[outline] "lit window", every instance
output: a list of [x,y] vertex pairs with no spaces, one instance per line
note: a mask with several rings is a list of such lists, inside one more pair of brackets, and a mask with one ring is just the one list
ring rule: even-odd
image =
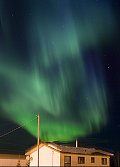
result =
[[85,164],[85,157],[78,157],[78,164]]
[[71,166],[71,156],[65,156],[64,159],[64,166]]
[[91,163],[95,163],[95,158],[93,157],[91,157]]
[[103,158],[101,159],[102,161],[102,165],[106,165],[107,163],[107,158]]

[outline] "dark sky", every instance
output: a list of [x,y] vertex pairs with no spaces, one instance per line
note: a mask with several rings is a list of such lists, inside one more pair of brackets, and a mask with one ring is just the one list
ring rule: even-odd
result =
[[[79,139],[80,145],[97,147],[115,151],[120,151],[120,88],[120,36],[119,32],[120,28],[120,0],[25,0],[1,0],[0,3],[0,114],[0,152],[23,152],[36,142],[37,124],[37,120],[33,117],[39,112],[41,116],[41,139],[47,141],[57,141],[61,142],[66,141],[70,142],[75,141],[75,137]],[[9,134],[4,136],[8,132],[27,123],[28,124],[21,128]],[[33,121],[30,126],[28,125],[32,119]]]

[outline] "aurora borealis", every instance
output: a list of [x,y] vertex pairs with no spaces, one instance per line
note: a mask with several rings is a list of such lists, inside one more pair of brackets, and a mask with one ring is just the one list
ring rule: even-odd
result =
[[[109,118],[108,107],[108,91],[106,87],[106,81],[104,73],[103,62],[101,55],[101,48],[107,45],[113,37],[116,30],[116,24],[115,17],[110,4],[108,1],[96,1],[92,0],[88,1],[81,0],[79,3],[73,0],[50,0],[32,1],[28,0],[24,1],[18,1],[17,5],[15,0],[11,2],[5,1],[1,1],[0,14],[0,98],[0,107],[3,115],[19,125],[23,125],[31,120],[40,112],[41,126],[41,140],[46,141],[71,141],[77,138],[88,136],[88,135],[101,130],[101,128],[105,127]],[[29,124],[26,124],[25,128],[29,133],[35,137],[37,137],[37,121],[33,121]]]

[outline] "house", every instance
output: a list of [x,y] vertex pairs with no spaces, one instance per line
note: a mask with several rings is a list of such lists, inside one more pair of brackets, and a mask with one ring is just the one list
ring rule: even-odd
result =
[[[109,167],[110,165],[110,156],[112,156],[114,155],[110,153],[105,151],[93,148],[75,147],[60,145],[59,145],[52,143],[41,143],[39,146],[39,165],[42,166],[93,166],[98,166],[100,167],[105,166]],[[34,147],[28,150],[25,154],[30,161],[30,166],[37,166],[38,164],[38,151],[37,146],[34,146]]]
[[5,166],[9,167],[7,166],[17,166],[18,164],[22,167],[22,166],[26,166],[27,161],[25,155],[11,154],[0,154],[0,166],[3,166],[1,167]]

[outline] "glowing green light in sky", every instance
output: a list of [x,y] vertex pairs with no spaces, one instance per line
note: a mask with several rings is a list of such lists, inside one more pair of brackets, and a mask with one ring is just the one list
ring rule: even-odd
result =
[[[41,123],[41,139],[48,141],[69,141],[78,137],[85,136],[94,131],[99,130],[101,126],[105,125],[107,120],[107,103],[105,85],[101,67],[100,58],[98,54],[100,51],[99,45],[101,45],[101,42],[106,43],[114,28],[114,26],[110,23],[113,22],[113,17],[110,12],[110,8],[105,3],[103,8],[95,6],[81,2],[81,10],[78,15],[72,11],[69,3],[63,10],[62,5],[63,1],[59,6],[59,10],[56,11],[56,15],[48,13],[43,10],[39,12],[34,9],[32,19],[26,21],[26,33],[28,37],[27,43],[29,47],[28,51],[29,59],[24,68],[21,62],[16,61],[9,61],[9,57],[13,60],[16,56],[14,50],[16,50],[16,46],[12,46],[9,42],[10,35],[6,40],[11,47],[12,53],[6,53],[8,61],[4,60],[5,52],[1,51],[0,72],[0,76],[2,77],[3,83],[6,83],[5,92],[5,98],[1,93],[0,100],[0,106],[4,111],[6,116],[8,117],[18,124],[22,125],[35,117],[38,112],[40,113]],[[24,128],[29,131],[33,136],[37,136],[37,122],[34,121],[29,124]],[[96,52],[94,56],[87,52],[85,52],[92,48]],[[2,28],[7,31],[7,27],[4,27],[5,23],[2,22]],[[21,56],[22,62],[25,58]],[[4,89],[2,85],[0,89]]]

